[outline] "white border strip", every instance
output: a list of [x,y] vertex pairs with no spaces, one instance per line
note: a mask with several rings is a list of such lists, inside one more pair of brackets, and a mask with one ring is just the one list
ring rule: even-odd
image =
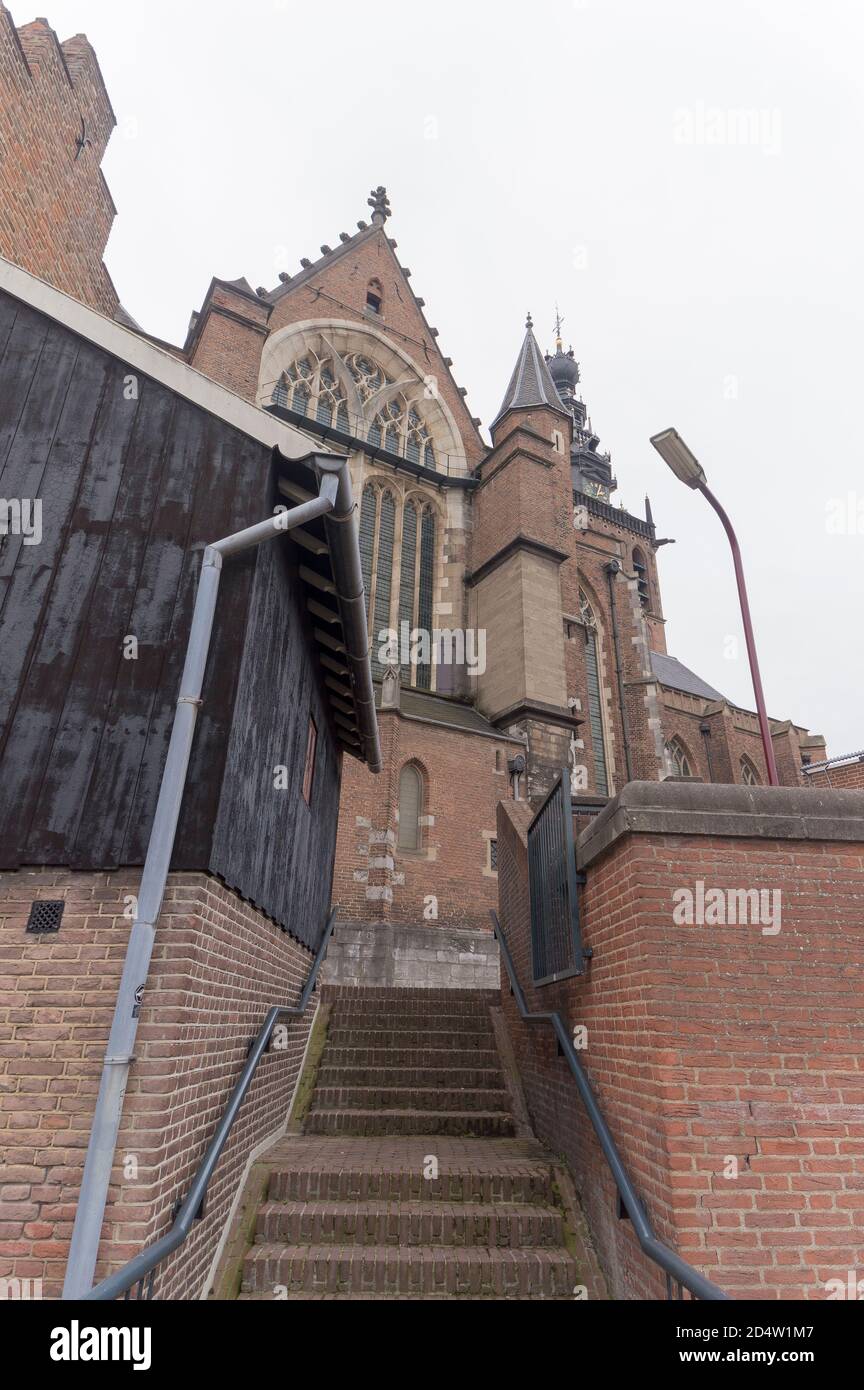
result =
[[298,458],[314,450],[323,453],[333,452],[326,445],[245,400],[121,324],[88,307],[10,262],[0,257],[0,289],[38,311],[214,416],[268,447],[276,446],[286,458]]

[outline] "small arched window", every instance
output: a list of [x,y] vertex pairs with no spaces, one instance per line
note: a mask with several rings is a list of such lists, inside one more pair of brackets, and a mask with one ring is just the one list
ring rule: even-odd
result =
[[648,609],[650,605],[650,593],[647,564],[644,553],[637,547],[633,552],[632,558],[634,571],[637,578],[637,586],[640,602],[643,608]]
[[379,279],[372,279],[367,287],[366,304],[367,309],[376,314],[381,314],[383,305],[383,288]]
[[754,765],[746,755],[741,757],[741,775],[742,781],[745,785],[756,786],[760,785],[760,778]]
[[694,776],[688,753],[682,741],[676,736],[666,743],[665,748],[669,775],[677,777],[690,778]]
[[401,769],[399,785],[399,823],[398,844],[400,849],[416,851],[421,848],[421,829],[420,822],[423,804],[423,778],[419,768],[415,764],[409,763]]

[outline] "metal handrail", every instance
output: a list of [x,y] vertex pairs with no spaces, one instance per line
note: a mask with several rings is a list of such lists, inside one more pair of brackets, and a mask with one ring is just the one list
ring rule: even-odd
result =
[[147,1289],[140,1292],[138,1297],[151,1298],[154,1268],[185,1241],[203,1204],[209,1183],[262,1057],[267,1049],[272,1032],[279,1019],[286,1017],[300,1017],[305,1013],[334,928],[336,913],[335,908],[330,914],[311,970],[297,1005],[272,1007],[267,1014],[264,1023],[251,1048],[246,1062],[186,1196],[169,1231],[116,1272],[104,1280],[83,1296],[84,1300],[109,1301],[123,1295],[128,1298],[131,1289],[149,1277]]
[[605,1158],[614,1178],[621,1201],[631,1221],[641,1248],[646,1255],[666,1273],[668,1291],[671,1279],[701,1300],[728,1300],[730,1296],[691,1266],[657,1237],[625,1167],[610,1130],[598,1106],[589,1081],[560,1014],[556,1012],[530,1013],[516,974],[511,955],[496,913],[490,911],[494,931],[522,1020],[527,1023],[546,1022],[552,1027],[574,1079]]

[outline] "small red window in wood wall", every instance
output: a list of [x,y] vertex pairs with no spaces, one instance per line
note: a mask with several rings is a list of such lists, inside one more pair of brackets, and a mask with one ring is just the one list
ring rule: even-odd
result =
[[307,804],[311,806],[311,802],[314,780],[316,751],[317,747],[317,728],[314,720],[310,715],[308,728],[306,754],[302,791],[303,797]]

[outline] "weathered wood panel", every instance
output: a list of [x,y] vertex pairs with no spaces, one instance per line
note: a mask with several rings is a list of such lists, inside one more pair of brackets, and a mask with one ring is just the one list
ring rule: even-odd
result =
[[[39,545],[25,545],[18,534],[0,538],[0,869],[40,863],[99,870],[143,863],[169,738],[204,545],[265,516],[275,502],[270,451],[155,382],[141,376],[130,394],[127,365],[7,296],[0,295],[0,498],[41,498],[43,534]],[[329,898],[340,768],[298,579],[286,569],[290,543],[284,539],[226,564],[173,866],[213,871],[311,945],[320,931]],[[320,729],[315,805],[311,814],[299,791],[309,711]],[[280,763],[292,769],[289,790],[275,792],[271,768]],[[137,641],[136,659],[128,659],[127,638]]]
[[[211,866],[228,884],[242,890],[257,906],[280,922],[294,920],[293,932],[308,944],[315,944],[330,900],[338,807],[340,760],[314,667],[304,656],[310,640],[301,588],[289,570],[291,547],[287,537],[257,551],[253,588],[218,821],[213,842]],[[311,807],[303,800],[302,787],[310,713],[319,732]],[[285,786],[276,786],[276,769],[286,769]],[[237,834],[238,826],[254,827],[252,834]],[[254,893],[242,885],[256,884]]]

